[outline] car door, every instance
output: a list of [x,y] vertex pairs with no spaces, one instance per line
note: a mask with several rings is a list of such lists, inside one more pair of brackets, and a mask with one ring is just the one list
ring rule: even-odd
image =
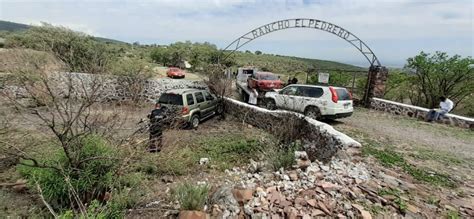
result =
[[215,112],[217,105],[217,100],[212,94],[207,91],[204,91],[205,101],[205,105],[207,113],[208,114],[213,114],[211,113]]
[[278,96],[277,94],[275,98],[276,106],[279,108],[292,110],[293,109],[294,99],[297,91],[297,87],[295,86],[289,86],[279,91]]
[[201,117],[205,117],[208,113],[207,107],[203,92],[201,91],[197,92],[195,92],[196,103],[200,110],[201,116]]
[[297,93],[297,97],[295,99],[294,110],[303,113],[307,106],[315,106],[321,109],[321,107],[325,104],[321,103],[323,102],[323,100],[319,98],[324,94],[323,89],[319,87],[305,86],[299,86],[298,89]]

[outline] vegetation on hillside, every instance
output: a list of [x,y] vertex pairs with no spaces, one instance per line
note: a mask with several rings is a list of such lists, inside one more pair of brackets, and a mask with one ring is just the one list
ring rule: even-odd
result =
[[474,69],[470,69],[469,65],[474,64],[474,60],[470,57],[450,56],[443,52],[438,52],[431,54],[422,52],[418,55],[408,59],[404,71],[391,71],[388,76],[385,98],[400,102],[404,102],[418,106],[429,108],[439,108],[439,97],[445,96],[452,100],[455,105],[454,112],[463,115],[474,116],[474,95]]

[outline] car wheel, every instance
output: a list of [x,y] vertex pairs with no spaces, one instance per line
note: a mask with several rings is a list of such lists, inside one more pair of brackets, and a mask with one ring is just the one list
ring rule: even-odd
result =
[[316,120],[320,120],[321,118],[321,114],[320,110],[316,107],[308,107],[305,111],[305,116],[309,117]]
[[196,128],[198,127],[200,120],[199,115],[196,114],[192,116],[191,119],[190,124],[191,128],[197,129]]
[[266,108],[270,110],[274,110],[276,109],[276,105],[275,100],[271,99],[267,99],[266,102]]
[[223,104],[218,104],[216,108],[216,114],[219,115],[223,113],[224,109]]

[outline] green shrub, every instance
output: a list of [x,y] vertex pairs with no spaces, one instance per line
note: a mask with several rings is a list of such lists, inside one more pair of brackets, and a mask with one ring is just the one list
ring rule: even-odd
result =
[[287,169],[294,165],[295,163],[294,151],[289,149],[281,149],[273,153],[270,160],[270,163],[272,167],[274,170],[278,170],[281,168]]
[[54,152],[50,158],[44,162],[49,165],[58,167],[61,171],[50,168],[40,168],[20,165],[18,169],[21,174],[28,179],[31,184],[39,184],[46,200],[56,209],[65,208],[76,205],[70,201],[74,200],[71,194],[71,188],[73,188],[83,203],[88,203],[100,196],[110,189],[114,181],[114,172],[118,164],[114,158],[114,151],[110,148],[105,140],[97,136],[90,135],[82,137],[79,141],[83,148],[76,154],[69,156],[78,156],[78,160],[82,160],[97,157],[107,157],[111,159],[92,159],[80,164],[80,169],[72,168],[63,151]]
[[206,185],[202,185],[198,186],[186,183],[178,186],[173,190],[173,196],[180,204],[181,210],[203,210],[208,198],[209,187]]

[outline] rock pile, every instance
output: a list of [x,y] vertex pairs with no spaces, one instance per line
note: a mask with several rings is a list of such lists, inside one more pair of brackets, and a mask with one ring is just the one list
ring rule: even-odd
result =
[[226,209],[221,212],[230,211],[227,213],[212,212],[211,216],[218,218],[226,218],[226,216],[251,216],[251,218],[311,218],[319,216],[348,217],[353,218],[358,216],[370,219],[370,213],[360,205],[352,204],[352,201],[362,197],[362,191],[357,186],[370,180],[370,175],[362,162],[357,164],[341,160],[334,160],[327,164],[316,162],[310,162],[305,152],[295,152],[296,164],[294,171],[281,169],[274,172],[249,172],[248,169],[253,170],[261,164],[252,161],[247,169],[235,168],[227,172],[230,178],[240,179],[232,192],[234,198],[240,205],[240,210],[235,209],[236,205],[232,205],[232,211],[219,204],[213,208]]

